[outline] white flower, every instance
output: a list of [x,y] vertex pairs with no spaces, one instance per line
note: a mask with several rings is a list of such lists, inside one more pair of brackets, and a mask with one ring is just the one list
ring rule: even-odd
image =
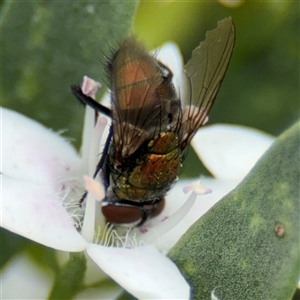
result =
[[[106,120],[101,117],[94,128],[94,113],[92,109],[87,108],[86,113],[81,157],[66,140],[36,122],[8,109],[2,108],[1,112],[2,122],[2,147],[3,163],[1,172],[2,188],[2,221],[1,226],[11,231],[54,249],[71,252],[85,251],[103,271],[137,298],[175,298],[189,299],[190,288],[174,263],[168,259],[165,255],[193,223],[223,196],[239,183],[273,140],[268,136],[240,126],[220,125],[209,126],[197,132],[192,145],[207,167],[216,178],[203,178],[201,182],[212,189],[213,193],[197,200],[194,191],[188,198],[184,195],[183,188],[197,190],[189,181],[179,181],[169,193],[164,211],[141,228],[131,229],[123,239],[114,234],[110,237],[117,239],[124,247],[106,247],[107,241],[99,243],[98,227],[102,232],[107,229],[95,198],[104,191],[102,187],[88,184],[96,184],[90,178],[94,172],[105,137],[101,135],[105,132]],[[181,67],[181,63],[178,59],[178,50],[173,44],[167,44],[157,56],[174,71],[176,81],[180,82],[176,69]],[[79,214],[84,211],[78,208],[78,202],[84,190],[83,179],[85,175],[86,188],[91,191],[87,196],[84,217]],[[83,225],[81,233],[76,229],[75,224]]]

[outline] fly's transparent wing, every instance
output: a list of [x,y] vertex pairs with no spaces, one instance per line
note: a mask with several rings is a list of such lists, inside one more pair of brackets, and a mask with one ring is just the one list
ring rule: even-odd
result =
[[144,142],[157,134],[166,130],[170,124],[170,115],[178,114],[179,106],[174,87],[171,82],[172,74],[169,69],[164,66],[153,57],[149,55],[142,45],[137,42],[132,36],[124,41],[120,48],[113,58],[110,66],[111,76],[112,106],[113,128],[113,134],[116,156],[126,158],[135,152]]
[[233,22],[230,17],[218,22],[217,28],[206,33],[205,40],[192,52],[192,57],[185,66],[184,70],[186,77],[186,89],[183,101],[181,137],[180,145],[183,149],[193,136],[205,121],[208,114],[213,104],[226,72],[233,51],[235,40],[235,30]]

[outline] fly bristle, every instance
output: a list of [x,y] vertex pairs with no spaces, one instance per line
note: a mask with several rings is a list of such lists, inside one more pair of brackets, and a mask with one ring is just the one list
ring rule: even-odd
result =
[[110,39],[109,43],[108,41],[103,41],[106,45],[107,50],[102,52],[101,57],[97,60],[100,62],[102,70],[106,71],[102,79],[101,83],[109,88],[111,85],[110,79],[111,75],[111,67],[114,57],[118,51],[119,48],[121,43],[116,40],[112,41]]
[[121,43],[116,43],[116,45],[109,44],[109,51],[108,55],[105,55],[105,59],[104,64],[103,64],[106,71],[108,77],[110,77],[110,75],[112,71],[113,62],[119,50]]

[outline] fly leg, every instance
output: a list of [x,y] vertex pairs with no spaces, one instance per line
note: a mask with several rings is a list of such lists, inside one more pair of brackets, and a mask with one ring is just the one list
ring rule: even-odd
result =
[[112,116],[111,109],[108,108],[102,105],[96,101],[92,98],[88,96],[87,96],[83,93],[81,88],[77,85],[72,85],[71,88],[71,90],[73,94],[79,101],[81,103],[85,105],[87,105],[94,109],[94,110],[107,116],[111,118]]

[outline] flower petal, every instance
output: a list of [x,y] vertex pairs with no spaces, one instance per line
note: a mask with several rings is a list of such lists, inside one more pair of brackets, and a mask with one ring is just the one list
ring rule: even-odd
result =
[[90,150],[91,142],[93,137],[93,133],[95,125],[95,111],[87,105],[85,109],[84,124],[82,134],[82,142],[80,151],[82,159],[83,170],[82,174],[89,174],[89,168]]
[[39,123],[8,109],[2,108],[3,136],[3,168],[1,177],[3,190],[2,195],[2,227],[40,243],[56,249],[68,251],[80,251],[86,248],[86,242],[75,229],[73,220],[64,207],[63,201],[66,196],[75,189],[72,179],[77,177],[81,166],[81,162],[74,149],[65,139],[47,129]]
[[190,288],[187,283],[173,262],[158,251],[154,246],[150,245],[139,247],[134,249],[106,247],[90,244],[87,249],[87,252],[93,260],[97,263],[99,267],[130,293],[140,299],[189,299]]
[[204,127],[198,131],[192,141],[192,146],[204,164],[214,176],[218,178],[242,180],[244,177],[251,169],[262,155],[269,147],[274,140],[273,137],[260,131],[241,126],[222,124],[224,125],[215,125]]
[[55,179],[59,176],[76,173],[80,167],[80,160],[74,148],[64,139],[57,134],[52,132],[37,122],[26,117],[16,112],[1,107],[3,131],[2,129],[2,146],[3,164],[2,173],[11,177],[39,183],[48,182]]
[[48,184],[38,184],[19,180],[4,175],[1,176],[2,182],[2,222],[1,226],[9,230],[42,244],[58,250],[79,252],[86,248],[86,242],[74,227],[74,221],[67,212],[58,193],[53,191],[52,186]]

